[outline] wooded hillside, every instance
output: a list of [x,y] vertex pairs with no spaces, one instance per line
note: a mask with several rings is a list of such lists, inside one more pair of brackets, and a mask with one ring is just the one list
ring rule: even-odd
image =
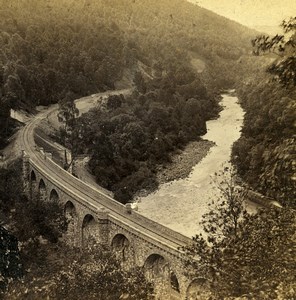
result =
[[240,173],[243,177],[255,190],[259,190],[264,194],[276,199],[285,205],[294,206],[296,197],[295,174],[295,143],[295,121],[296,111],[295,104],[296,94],[294,89],[288,90],[273,82],[267,82],[268,79],[262,75],[261,80],[253,83],[240,90],[240,97],[246,112],[242,133],[242,137],[235,143],[233,150],[234,159],[238,166]]
[[155,185],[154,174],[155,164],[169,161],[168,153],[185,145],[188,141],[196,139],[206,132],[206,120],[215,117],[219,109],[217,93],[218,89],[232,87],[237,77],[236,62],[250,53],[250,38],[254,33],[245,27],[183,0],[163,1],[152,0],[148,2],[133,0],[93,1],[75,1],[67,0],[51,1],[39,0],[21,1],[13,0],[8,2],[3,0],[1,4],[0,17],[0,69],[1,123],[5,124],[1,131],[2,145],[9,134],[9,109],[22,107],[31,111],[37,105],[46,105],[57,102],[65,103],[79,97],[106,90],[115,88],[117,81],[129,74],[137,91],[128,99],[116,99],[105,112],[93,112],[78,123],[76,127],[79,132],[76,136],[80,141],[78,152],[85,148],[91,155],[90,167],[100,184],[113,190],[122,201],[127,201],[136,190],[142,187]]
[[254,55],[266,55],[269,61],[266,67],[257,74],[253,74],[248,84],[242,85],[239,91],[239,95],[246,112],[241,138],[235,143],[233,151],[234,159],[244,180],[254,188],[271,197],[281,202],[282,205],[295,208],[296,204],[296,168],[295,164],[296,142],[295,138],[296,116],[296,78],[295,74],[296,58],[296,17],[292,17],[282,22],[283,34],[279,34],[273,37],[263,36],[256,37],[252,42],[254,46]]
[[24,107],[31,110],[36,105],[46,105],[63,99],[70,90],[77,97],[113,88],[116,81],[121,78],[124,69],[133,70],[139,60],[156,72],[179,71],[181,77],[187,72],[180,66],[189,65],[191,55],[204,61],[207,67],[203,77],[216,86],[229,86],[232,81],[232,72],[228,67],[244,53],[246,53],[250,31],[244,27],[191,4],[181,0],[167,1],[151,1],[147,2],[127,0],[117,1],[73,1],[69,0],[53,1],[38,0],[20,1],[14,0],[8,1],[0,0],[0,80],[1,124],[5,124],[0,136],[10,135],[8,128],[11,124],[7,120],[10,108]]

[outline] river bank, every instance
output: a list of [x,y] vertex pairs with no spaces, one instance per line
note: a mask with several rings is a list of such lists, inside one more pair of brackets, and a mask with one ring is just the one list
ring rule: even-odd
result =
[[[192,159],[187,160],[193,164],[190,167],[191,171],[189,175],[169,182],[162,183],[156,191],[146,196],[138,197],[138,209],[140,213],[149,218],[189,237],[191,237],[201,231],[199,223],[203,214],[207,212],[209,203],[214,199],[219,192],[216,187],[212,184],[214,174],[220,172],[224,167],[222,165],[230,159],[232,145],[240,136],[240,131],[243,121],[244,113],[236,97],[232,95],[224,94],[221,103],[223,108],[218,119],[208,121],[207,126],[208,132],[202,138],[215,144],[210,147],[202,158],[194,166]],[[189,163],[184,165],[180,159],[178,168],[189,171]],[[195,152],[191,149],[189,157],[193,157]]]
[[[218,119],[207,121],[207,134],[203,136],[201,140],[192,142],[187,145],[183,151],[179,151],[172,155],[172,163],[164,167],[160,166],[157,170],[157,178],[160,185],[158,189],[152,192],[148,190],[144,190],[137,194],[136,200],[138,203],[139,212],[145,216],[155,221],[189,237],[193,236],[200,231],[199,223],[203,214],[207,211],[209,203],[217,192],[211,184],[213,174],[220,171],[224,162],[230,160],[231,149],[233,142],[239,138],[244,114],[240,106],[236,97],[225,94],[221,102],[223,108]],[[80,179],[98,187],[95,183],[94,178],[86,171],[87,158],[83,158],[82,160],[76,163],[75,172]],[[91,96],[78,101],[80,111],[87,110],[98,103],[97,99]],[[43,127],[56,129],[59,124],[56,119],[56,115],[50,115],[48,119],[44,120]]]
[[195,165],[201,161],[208,153],[211,147],[215,145],[215,143],[211,141],[205,140],[201,140],[199,141],[195,141],[191,142],[186,146],[184,150],[181,150],[172,155],[172,161],[169,165],[165,166],[161,166],[157,168],[157,179],[160,185],[161,184],[175,180],[179,179],[183,179],[187,177],[190,173]]
[[[183,150],[177,150],[171,154],[171,162],[166,165],[159,165],[156,169],[156,176],[158,184],[161,186],[162,184],[169,183],[175,180],[183,179],[187,178],[192,171],[195,165],[199,163],[209,152],[210,150],[215,144],[214,142],[207,140],[202,139],[198,141],[193,141],[187,144]],[[140,190],[134,197],[133,201],[138,202],[141,197],[144,197],[158,190],[152,187],[150,189]]]
[[[164,166],[160,165],[156,170],[157,181],[160,185],[175,180],[185,178],[189,175],[193,167],[205,157],[215,143],[205,139],[199,139],[201,140],[191,142],[182,150],[178,150],[171,154],[171,163]],[[93,95],[78,99],[75,102],[80,114],[83,114],[93,107],[100,104],[108,95],[116,93],[114,92],[107,92]],[[75,163],[75,173],[77,177],[90,184],[95,185],[98,189],[99,187],[95,180],[94,176],[90,174],[87,165],[88,157],[84,157],[76,160]],[[43,120],[40,123],[39,129],[43,132],[45,136],[51,137],[55,135],[61,124],[58,120],[56,113],[51,113]],[[146,196],[155,191],[155,186],[147,189],[139,191],[134,198]],[[130,90],[126,89],[119,92],[126,94],[130,92]],[[103,189],[107,194],[112,195],[112,192]]]

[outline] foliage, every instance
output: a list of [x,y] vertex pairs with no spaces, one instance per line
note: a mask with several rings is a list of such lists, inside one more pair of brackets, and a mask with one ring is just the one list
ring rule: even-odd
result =
[[[42,243],[57,243],[66,227],[63,210],[60,204],[55,202],[50,203],[39,200],[38,198],[29,200],[24,196],[20,171],[21,169],[21,162],[17,161],[7,169],[0,169],[0,208],[1,224],[9,226],[12,235],[5,232],[1,229],[1,241],[5,242],[2,246],[5,252],[0,261],[5,262],[9,259],[9,265],[4,275],[8,275],[13,278],[18,278],[17,274],[21,275],[23,271],[20,267],[20,259],[24,268],[28,270],[28,264],[42,267],[45,263],[46,253],[41,246]],[[17,249],[18,243],[21,245],[19,253]]]
[[23,189],[21,177],[21,160],[17,160],[7,169],[0,169],[0,210],[1,220],[4,224],[13,222],[14,232],[20,242],[26,241],[34,236],[35,239],[38,239],[40,235],[52,242],[55,243],[65,228],[65,222],[62,209],[60,203],[52,201],[52,202],[41,201],[39,197],[29,200],[23,193]]
[[[152,287],[145,279],[143,270],[137,267],[127,271],[120,264],[115,258],[114,254],[108,250],[99,248],[89,253],[84,253],[84,256],[77,262],[70,266],[68,275],[65,271],[61,274],[58,273],[57,282],[62,282],[57,291],[57,298],[70,299],[80,299],[79,295],[87,296],[88,299],[120,299],[121,297],[125,297],[124,299],[136,300],[139,299],[148,299],[152,292]],[[62,275],[62,279],[58,277]]]
[[[236,170],[231,166],[224,166],[224,170],[219,173],[215,173],[214,183],[217,187],[218,191],[216,195],[217,199],[215,202],[213,199],[209,206],[211,207],[210,212],[205,214],[201,223],[203,226],[205,233],[215,236],[215,240],[222,241],[225,236],[232,236],[237,237],[240,229],[240,220],[247,217],[247,212],[244,206],[244,192],[242,188],[238,186],[236,182],[237,178]],[[211,239],[209,237],[207,242],[212,243]],[[210,218],[212,222],[209,222]]]
[[74,161],[76,157],[77,151],[77,147],[76,142],[77,140],[75,127],[77,126],[77,118],[79,114],[79,111],[76,106],[74,101],[74,97],[71,93],[67,93],[67,94],[59,103],[58,118],[59,122],[63,123],[63,126],[61,126],[59,134],[63,144],[70,150],[71,156],[71,161],[69,164],[67,160],[67,156],[65,153],[65,169],[68,169]]
[[[56,243],[63,232],[66,228],[65,220],[63,211],[61,203],[53,201],[52,202],[44,201],[38,199],[34,199],[30,200],[23,199],[21,203],[16,203],[16,209],[14,215],[15,220],[25,225],[18,227],[18,233],[20,241],[25,241],[33,237],[38,239],[40,235],[41,236],[51,242]],[[27,219],[28,215],[31,218]]]
[[[17,282],[10,286],[6,295],[7,299],[16,299],[24,297],[24,295],[30,299],[42,299],[48,297],[51,299],[79,299],[83,298],[92,299],[100,299],[104,300],[121,299],[135,300],[142,299],[151,299],[153,290],[151,285],[146,281],[143,271],[139,268],[128,270],[124,269],[115,258],[113,253],[108,250],[97,245],[95,250],[85,250],[82,252],[67,248],[65,245],[58,248],[60,265],[56,266],[54,272],[45,272],[38,278],[29,273],[23,282]],[[51,258],[46,258],[44,269],[49,267],[51,270],[50,264],[56,264]],[[48,254],[53,256],[52,249]]]
[[[1,0],[0,23],[0,97],[1,105],[14,108],[24,107],[31,110],[37,105],[45,105],[60,102],[60,116],[67,124],[67,114],[72,111],[68,116],[76,116],[72,100],[81,96],[114,88],[117,82],[128,73],[132,79],[137,91],[132,100],[125,101],[113,95],[107,102],[108,116],[104,116],[102,121],[94,120],[101,117],[103,113],[91,114],[95,119],[88,122],[82,121],[70,134],[68,124],[60,133],[70,147],[74,156],[85,148],[103,147],[94,151],[90,165],[100,184],[112,189],[120,200],[126,203],[140,188],[155,187],[156,181],[153,172],[155,164],[169,161],[169,153],[206,132],[205,121],[216,116],[218,110],[216,93],[218,89],[232,86],[236,79],[235,62],[247,53],[249,48],[246,42],[251,35],[251,31],[246,28],[183,0],[143,1],[85,1],[55,0],[50,2],[43,0],[30,0],[29,3],[15,0],[7,1]],[[129,116],[132,124],[119,129],[120,114]],[[202,73],[196,70],[191,62],[197,58],[206,66]],[[131,141],[131,133],[140,136],[141,142]],[[3,118],[3,124],[10,118],[5,108]],[[86,132],[86,127],[90,132],[90,137]],[[75,143],[80,139],[86,142]],[[110,154],[105,153],[109,147]]]
[[[78,249],[72,249],[62,243],[62,236],[67,226],[64,217],[64,210],[58,202],[45,202],[38,199],[27,200],[22,194],[22,186],[20,178],[20,160],[8,169],[0,169],[0,189],[1,193],[0,202],[1,221],[10,226],[15,238],[0,226],[0,275],[14,279],[24,275],[20,281],[10,281],[5,279],[5,285],[8,284],[8,289],[5,294],[0,294],[6,299],[21,299],[25,297],[29,299],[43,299],[49,297],[53,299],[77,299],[81,298],[96,299],[119,299],[122,295],[131,300],[148,299],[153,291],[151,285],[147,283],[142,270],[137,268],[128,271],[121,266],[110,251],[97,245],[95,249],[91,250],[86,249],[82,252]],[[0,276],[0,285],[4,279]],[[19,242],[20,252],[17,248]]]
[[[203,76],[211,88],[232,84],[235,78],[234,62],[248,51],[247,41],[251,35],[251,31],[246,28],[194,5],[182,0],[150,1],[146,2],[125,0],[121,1],[86,1],[54,0],[50,2],[43,0],[30,0],[26,2],[15,0],[0,0],[0,8],[0,99],[1,107],[14,108],[22,107],[31,110],[37,105],[46,105],[57,102],[69,93],[74,93],[76,98],[109,89],[113,89],[126,70],[132,76],[138,72],[150,75],[166,73],[180,61],[189,65],[192,57],[200,59],[206,63],[207,67]],[[4,132],[0,132],[2,138],[8,127],[9,110],[5,108],[3,118]],[[179,78],[188,78],[190,73],[186,74],[185,70],[179,69]],[[142,65],[146,65],[150,72],[143,71]]]
[[281,58],[275,60],[273,54],[269,54],[274,62],[269,66],[268,70],[275,76],[276,82],[270,82],[265,74],[260,74],[247,85],[241,86],[238,90],[242,105],[246,111],[241,138],[234,144],[233,151],[233,160],[237,166],[240,174],[247,183],[254,189],[258,190],[264,194],[280,201],[282,205],[295,207],[296,189],[294,155],[296,150],[295,135],[295,117],[296,111],[295,100],[296,96],[295,91],[295,68],[289,61],[295,59],[295,18],[291,18],[289,22],[283,22],[282,26],[288,35],[284,36],[278,35],[272,38],[264,36],[259,37],[253,41],[256,54],[260,55],[263,53],[275,52],[279,54]]
[[16,201],[22,201],[22,183],[20,179],[21,160],[17,160],[10,166],[6,169],[0,167],[0,211],[4,214],[1,217],[1,225],[5,220],[5,215],[9,215],[8,214],[14,205]]
[[280,57],[280,58],[276,60],[269,66],[268,71],[275,76],[274,78],[279,81],[282,85],[287,86],[296,86],[296,78],[295,74],[296,64],[296,17],[292,17],[287,21],[284,20],[281,25],[284,31],[284,35],[278,35],[271,37],[263,35],[256,38],[252,40],[252,44],[254,48],[254,55],[261,55],[267,53],[274,53]]
[[219,299],[227,297],[249,297],[253,299],[282,299],[283,295],[291,296],[296,292],[293,288],[293,282],[295,275],[295,240],[296,218],[295,211],[290,209],[282,209],[276,208],[262,209],[252,215],[247,214],[243,207],[243,197],[241,193],[235,195],[231,192],[235,187],[231,181],[222,179],[222,193],[223,197],[211,205],[211,210],[204,216],[201,224],[206,234],[194,236],[192,244],[184,249],[191,259],[187,263],[193,267],[193,277],[204,277],[209,284],[214,298]]
[[107,100],[107,104],[106,105],[108,110],[113,110],[118,108],[121,107],[122,103],[124,99],[124,97],[121,93],[121,95],[110,95]]
[[8,99],[3,97],[1,102],[0,119],[1,128],[0,129],[0,149],[4,148],[5,147],[7,143],[7,139],[11,136],[15,128],[16,127],[14,123],[10,118],[10,105]]
[[7,225],[8,216],[11,210],[14,206],[13,203],[16,198],[20,197],[20,190],[21,186],[20,181],[18,175],[18,170],[20,166],[20,162],[17,162],[12,168],[8,169],[0,169],[0,238],[0,298],[3,291],[4,291],[8,283],[12,279],[20,278],[23,274],[23,268],[18,247],[18,240],[16,237],[16,235],[7,230],[3,226]]
[[4,227],[0,226],[0,297],[1,295],[1,291],[4,291],[8,283],[9,279],[14,279],[19,278],[23,276],[23,270],[20,258],[17,239],[7,231]]
[[63,123],[64,123],[64,129],[66,133],[73,130],[73,128],[75,124],[75,118],[77,118],[79,114],[79,110],[76,107],[74,100],[75,98],[69,92],[59,103],[58,120]]
[[97,108],[82,116],[78,120],[77,127],[79,131],[77,144],[81,152],[87,151],[91,156],[89,166],[100,185],[113,191],[116,199],[125,203],[131,200],[134,194],[141,189],[154,189],[157,185],[156,176],[154,171],[157,164],[164,164],[170,162],[170,153],[182,147],[190,141],[197,139],[206,132],[206,120],[216,115],[219,109],[218,103],[219,97],[207,91],[202,82],[193,74],[190,80],[195,77],[195,84],[187,90],[185,96],[179,95],[178,88],[187,87],[188,83],[182,77],[182,83],[170,74],[161,78],[146,80],[146,93],[141,94],[138,89],[130,96],[112,96],[108,98],[106,107],[98,104]]

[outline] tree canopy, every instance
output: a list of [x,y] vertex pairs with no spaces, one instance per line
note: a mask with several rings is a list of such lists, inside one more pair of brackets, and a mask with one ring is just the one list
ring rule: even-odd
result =
[[17,238],[10,233],[3,227],[0,224],[0,296],[2,291],[4,291],[10,279],[17,279],[23,277],[23,268],[18,247],[18,243]]
[[273,53],[279,57],[267,69],[270,73],[274,75],[274,79],[279,81],[283,85],[287,87],[296,85],[296,78],[295,74],[296,64],[296,17],[291,17],[288,21],[284,20],[281,25],[284,32],[283,36],[278,34],[272,37],[264,35],[259,36],[252,40],[252,44],[254,48],[253,53],[256,55],[260,55],[268,53]]
[[295,207],[296,203],[295,158],[296,145],[295,136],[295,117],[296,113],[295,98],[295,60],[296,56],[295,47],[295,17],[282,23],[285,35],[278,35],[274,37],[260,36],[253,40],[255,54],[260,55],[264,54],[267,58],[267,73],[263,72],[263,65],[262,70],[257,73],[254,78],[249,80],[247,84],[239,86],[238,92],[242,105],[246,112],[241,137],[233,146],[233,160],[237,165],[239,173],[250,186],[288,206]]
[[[67,225],[64,214],[64,210],[60,203],[55,201],[47,202],[38,198],[30,200],[23,196],[19,161],[6,169],[0,169],[0,214],[1,218],[0,235],[0,299],[42,299],[50,297],[52,299],[79,299],[83,298],[92,299],[127,299],[132,300],[149,299],[153,293],[152,285],[146,281],[143,270],[139,268],[127,269],[116,259],[116,255],[109,249],[96,245],[94,249],[77,249],[66,245],[62,237],[65,232]],[[12,228],[11,233],[7,231],[2,225]]]
[[187,262],[191,267],[193,271],[187,274],[193,278],[202,278],[207,284],[209,295],[216,299],[236,297],[248,297],[254,299],[291,299],[295,293],[293,286],[295,275],[295,239],[296,219],[295,210],[288,208],[263,208],[254,214],[248,214],[244,208],[244,190],[238,187],[235,182],[235,172],[229,175],[227,170],[225,174],[218,174],[217,181],[222,192],[220,197],[213,200],[208,213],[204,215],[201,222],[203,233],[193,237],[192,244],[184,248],[189,258]]
[[[8,1],[0,0],[0,11],[0,95],[1,107],[25,108],[31,110],[37,105],[46,105],[57,102],[65,97],[69,92],[74,94],[76,98],[116,87],[117,82],[128,74],[132,76],[141,70],[147,76],[171,72],[189,82],[188,77],[193,75],[183,65],[190,65],[193,58],[197,58],[205,63],[204,77],[211,88],[230,86],[234,81],[233,63],[248,51],[247,40],[252,35],[249,29],[183,0],[142,2],[125,0],[121,1],[87,1],[55,0],[50,2],[43,0],[31,0],[26,2],[15,0]],[[5,110],[4,120],[9,119],[9,111]]]
[[[170,160],[170,153],[181,148],[190,141],[199,139],[199,136],[206,132],[206,120],[217,115],[219,109],[218,102],[220,98],[206,89],[204,84],[193,74],[188,83],[185,78],[179,79],[168,74],[154,79],[145,80],[145,92],[141,93],[142,85],[141,80],[137,83],[135,92],[129,96],[112,96],[107,99],[106,106],[99,102],[96,108],[81,116],[77,121],[77,140],[78,147],[83,154],[88,153],[91,157],[89,164],[90,169],[96,177],[98,183],[104,187],[113,191],[116,199],[124,203],[131,201],[133,196],[141,189],[154,189],[157,185],[155,169],[158,164],[167,164]],[[178,90],[186,87],[186,94],[180,94]],[[192,79],[196,79],[194,85],[187,89]],[[196,93],[199,89],[202,93]]]

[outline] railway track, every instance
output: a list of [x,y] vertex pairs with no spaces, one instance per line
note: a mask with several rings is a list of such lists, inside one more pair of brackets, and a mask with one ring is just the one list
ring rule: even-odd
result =
[[95,213],[99,211],[107,211],[109,219],[126,228],[130,228],[134,231],[138,232],[139,236],[145,236],[150,242],[177,254],[181,252],[179,248],[189,243],[191,239],[141,215],[137,211],[128,212],[126,206],[114,200],[114,199],[100,191],[93,186],[73,176],[58,165],[44,154],[40,152],[36,146],[34,139],[34,132],[40,122],[50,114],[55,112],[59,107],[55,105],[47,110],[39,114],[29,123],[25,127],[21,135],[21,140],[23,149],[30,158],[30,164],[44,177],[57,187],[84,206]]

